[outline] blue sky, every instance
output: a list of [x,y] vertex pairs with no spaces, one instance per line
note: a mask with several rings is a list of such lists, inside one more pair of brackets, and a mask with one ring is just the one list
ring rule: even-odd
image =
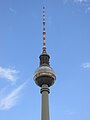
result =
[[90,120],[90,0],[47,0],[0,0],[0,84],[0,120],[31,120],[29,119],[36,120],[41,120],[41,99],[40,88],[35,85],[33,78],[34,72],[39,65],[39,56],[42,50],[42,7],[45,6],[46,8],[46,28],[47,36],[46,34],[47,44],[47,51],[51,57],[50,61],[51,67],[53,67],[56,73],[57,78],[55,84],[51,87],[49,96],[50,108],[50,119],[53,120],[57,119],[58,120]]

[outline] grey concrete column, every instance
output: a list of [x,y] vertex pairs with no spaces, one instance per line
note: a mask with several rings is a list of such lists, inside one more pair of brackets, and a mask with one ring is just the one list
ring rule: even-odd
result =
[[48,85],[42,85],[41,91],[42,97],[42,107],[41,120],[50,120],[49,115],[49,97],[48,99],[49,90]]

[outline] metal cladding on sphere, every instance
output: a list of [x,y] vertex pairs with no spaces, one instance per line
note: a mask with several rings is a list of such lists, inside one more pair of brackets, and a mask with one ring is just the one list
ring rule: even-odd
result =
[[41,87],[43,84],[47,84],[49,87],[54,84],[56,78],[55,73],[51,67],[47,66],[41,66],[35,71],[34,78],[34,79],[37,85]]

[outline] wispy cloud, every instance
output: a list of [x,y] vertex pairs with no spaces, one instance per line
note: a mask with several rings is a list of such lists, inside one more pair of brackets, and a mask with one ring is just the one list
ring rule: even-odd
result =
[[14,10],[14,9],[10,7],[9,10],[11,12],[15,14],[16,14],[16,10]]
[[0,67],[0,78],[3,78],[8,80],[12,82],[14,82],[17,78],[17,73],[19,72],[14,69],[6,68]]
[[90,0],[74,0],[75,2],[81,4],[85,9],[86,14],[87,13],[90,12]]
[[89,0],[74,0],[74,2],[85,3],[89,2],[87,1]]
[[83,7],[84,7],[86,13],[90,12],[90,0],[64,0],[64,4],[71,2],[72,2],[76,4],[81,5]]
[[20,97],[21,90],[23,89],[26,84],[27,83],[24,83],[22,84],[11,92],[11,93],[7,95],[3,98],[0,100],[0,110],[8,110],[15,106],[17,102],[19,97]]
[[87,0],[64,0],[64,3],[70,2],[71,1],[75,3],[87,3],[89,1]]
[[90,62],[85,62],[87,63],[84,63],[80,66],[85,69],[90,69]]

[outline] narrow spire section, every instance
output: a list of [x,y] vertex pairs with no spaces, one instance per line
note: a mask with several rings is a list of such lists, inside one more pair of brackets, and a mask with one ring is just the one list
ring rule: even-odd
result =
[[45,7],[43,7],[43,53],[46,53],[46,35],[45,24],[46,24],[45,17]]

